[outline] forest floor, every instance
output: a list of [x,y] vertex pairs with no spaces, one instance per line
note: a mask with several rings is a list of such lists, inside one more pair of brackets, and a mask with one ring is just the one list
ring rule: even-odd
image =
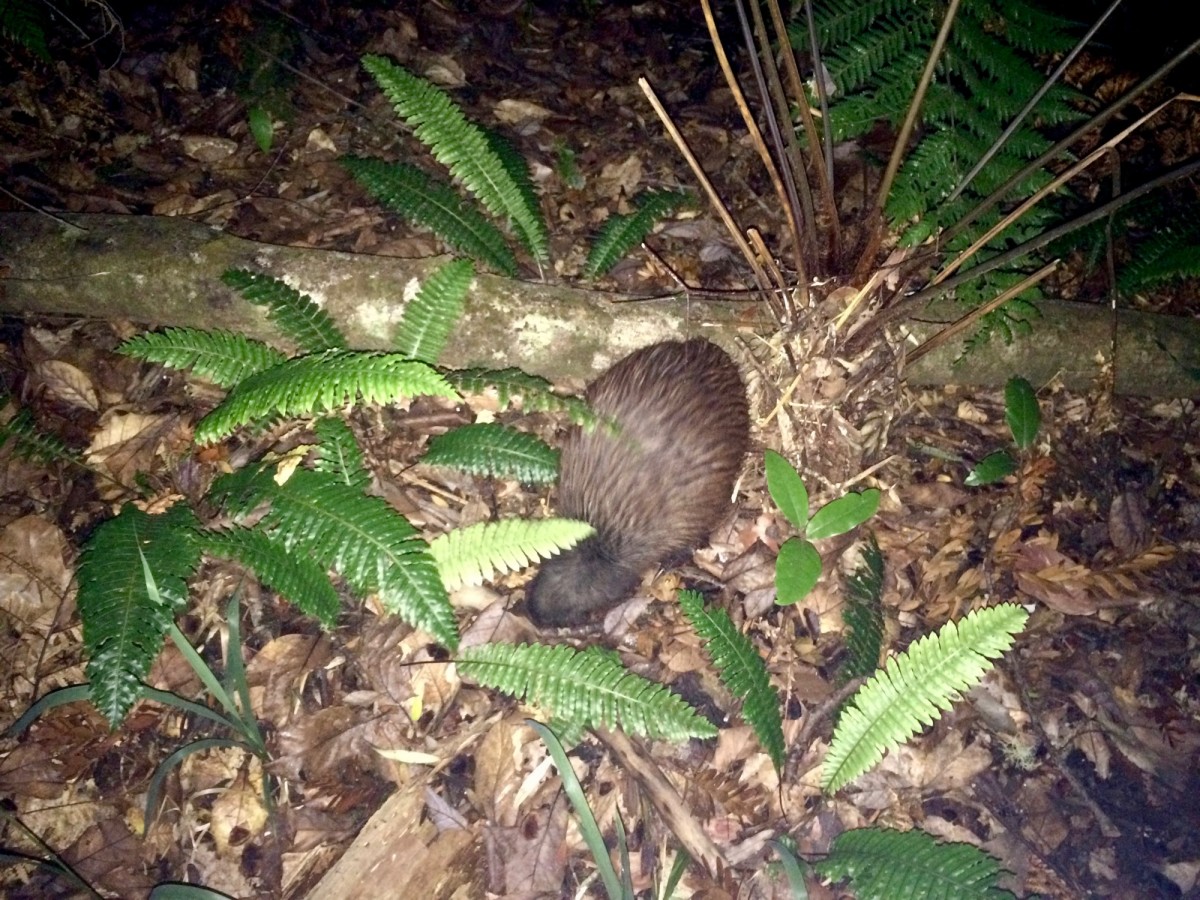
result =
[[[878,824],[973,844],[996,857],[1014,894],[1053,897],[1200,897],[1200,442],[1194,402],[1074,394],[1053,383],[1036,386],[1044,428],[1012,477],[983,489],[964,486],[968,466],[1009,443],[1003,390],[905,389],[894,400],[888,441],[867,481],[884,495],[872,528],[886,563],[883,604],[893,651],[988,602],[1014,601],[1032,612],[1013,649],[962,703],[835,797],[822,794],[816,772],[830,733],[828,720],[796,748],[782,784],[672,601],[680,574],[663,574],[584,640],[616,648],[627,665],[711,711],[723,727],[717,741],[646,745],[694,821],[734,863],[717,878],[692,865],[675,896],[790,896],[767,840],[787,833],[804,859],[818,859],[844,830]],[[528,160],[552,231],[553,280],[579,279],[588,241],[641,190],[692,186],[690,175],[635,84],[648,76],[735,212],[771,236],[785,227],[714,62],[698,7],[688,3],[522,5],[514,14],[480,5],[417,3],[285,11],[247,2],[146,6],[127,14],[118,30],[85,47],[52,32],[53,65],[14,53],[0,64],[0,209],[183,216],[264,242],[406,257],[439,254],[445,247],[375,205],[337,161],[346,154],[425,159],[359,61],[364,52],[384,55],[445,87],[474,121],[502,131]],[[51,709],[19,736],[0,739],[0,849],[65,863],[100,896],[143,897],[160,881],[190,881],[238,897],[305,897],[389,795],[406,791],[421,807],[422,837],[395,836],[416,873],[452,832],[461,850],[433,897],[573,897],[594,869],[542,744],[525,724],[528,708],[459,679],[427,636],[369,606],[349,606],[329,632],[226,562],[207,561],[195,579],[181,630],[219,671],[230,650],[225,608],[239,594],[246,679],[269,748],[268,772],[238,746],[195,752],[172,767],[152,822],[143,813],[154,771],[183,745],[219,734],[203,721],[145,701],[115,730],[85,702]],[[18,405],[93,464],[91,470],[27,461],[0,447],[0,728],[11,725],[46,691],[85,680],[73,574],[83,540],[128,499],[189,496],[237,457],[261,456],[286,436],[273,429],[203,454],[190,443],[193,425],[218,399],[210,387],[113,352],[147,322],[5,320],[0,353],[6,420]],[[838,688],[843,588],[832,575],[796,607],[770,603],[775,551],[790,529],[766,493],[761,450],[782,445],[762,407],[734,518],[681,576],[689,584],[727,583],[735,618],[768,660],[791,741]],[[472,417],[470,409],[421,400],[352,421],[374,467],[375,490],[431,537],[456,525],[547,513],[547,496],[514,482],[485,485],[413,464],[432,436]],[[744,264],[714,217],[702,212],[668,222],[652,239],[659,262],[636,252],[606,277],[609,288],[640,295],[668,292],[681,280],[717,291],[746,288]],[[677,846],[632,773],[589,736],[573,758],[601,827],[611,840],[618,812],[629,836],[634,886],[645,892],[669,870]],[[509,611],[530,577],[529,569],[456,599],[461,630],[513,641],[537,636],[526,619]],[[5,857],[0,893],[13,899],[81,895],[60,873]],[[202,699],[205,690],[179,650],[166,644],[147,679],[155,687]],[[270,150],[259,149],[247,125],[247,97],[272,107],[277,125]],[[557,442],[564,424],[550,415],[505,413],[505,419]],[[1178,293],[1147,301],[1148,308],[1195,316]],[[809,872],[809,897],[841,895]],[[816,505],[836,495],[833,485],[813,485]],[[419,896],[397,883],[371,896]],[[275,805],[263,805],[261,786],[270,775]]]

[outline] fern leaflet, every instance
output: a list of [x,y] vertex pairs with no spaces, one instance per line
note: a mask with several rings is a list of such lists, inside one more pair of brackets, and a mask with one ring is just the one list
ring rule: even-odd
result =
[[525,483],[544,484],[553,482],[558,474],[559,453],[535,436],[498,423],[476,423],[460,427],[432,439],[421,461],[427,464],[451,467],[477,475],[504,478],[514,478]]
[[521,188],[510,175],[505,162],[493,149],[483,130],[467,120],[460,109],[446,94],[383,57],[368,54],[363,59],[363,65],[374,77],[400,117],[413,127],[415,135],[450,172],[493,214],[512,222],[525,245],[539,265],[549,260],[548,236],[538,208],[528,204]]
[[203,549],[214,555],[236,559],[255,573],[262,582],[288,599],[304,613],[316,617],[326,629],[334,626],[341,602],[324,568],[308,555],[292,552],[274,533],[239,527],[224,530],[209,530],[200,533]]
[[87,667],[92,702],[115,729],[123,720],[139,694],[141,683],[163,644],[163,637],[188,598],[186,581],[198,565],[200,550],[195,534],[198,523],[190,507],[179,503],[160,515],[150,515],[127,503],[116,517],[100,524],[85,544],[78,569],[78,606],[83,628],[83,639],[89,657]]
[[429,275],[415,296],[407,304],[403,319],[393,340],[394,345],[401,354],[417,361],[434,364],[443,350],[451,332],[462,314],[466,294],[474,274],[473,266],[469,260],[455,260],[445,264]]
[[737,630],[726,612],[716,608],[706,608],[703,598],[697,591],[680,591],[679,598],[682,609],[699,636],[705,641],[705,648],[717,669],[722,680],[733,693],[744,700],[743,716],[750,725],[771,759],[777,774],[782,774],[785,752],[779,694],[770,683],[766,666],[748,638]]
[[539,706],[557,719],[580,728],[619,728],[629,734],[675,741],[716,736],[718,731],[680,698],[662,686],[625,670],[615,653],[593,647],[580,651],[566,645],[538,645],[488,644],[467,648],[459,655],[458,668],[466,677]]
[[254,512],[263,516],[256,528],[272,534],[292,552],[309,556],[322,567],[337,569],[361,596],[376,590],[385,608],[426,631],[446,647],[455,648],[458,639],[453,612],[429,550],[412,526],[382,498],[364,495],[361,490],[323,472],[300,469],[280,484],[275,481],[273,468],[260,465],[220,478],[213,486],[209,495],[238,518]]
[[293,340],[306,354],[345,348],[345,339],[330,316],[307,295],[299,292],[274,277],[244,269],[229,269],[222,274],[222,282],[239,292],[250,302],[266,307],[270,318],[279,325],[287,337]]
[[574,424],[593,425],[599,420],[583,400],[577,397],[557,394],[550,383],[544,379],[515,368],[493,370],[475,369],[451,370],[443,373],[447,381],[461,393],[481,395],[494,390],[501,408],[514,405],[526,412],[565,412]]
[[457,395],[442,376],[426,364],[410,360],[400,354],[390,354],[332,350],[296,358],[254,375],[237,384],[223,402],[196,425],[195,441],[200,444],[210,444],[222,439],[238,427],[252,422],[257,423],[277,415],[295,416],[339,408],[349,402],[386,403],[402,397],[418,395],[439,396],[457,399]]
[[[45,464],[57,461],[61,461],[83,466],[85,464],[81,456],[56,437],[40,431],[29,408],[21,407],[9,421],[0,423],[0,449],[12,440],[14,454],[29,461]],[[6,406],[8,398],[0,394],[0,410]]]
[[838,723],[823,768],[822,787],[831,794],[875,765],[890,747],[898,746],[941,716],[939,710],[948,710],[960,694],[976,684],[991,667],[991,661],[1012,646],[1013,636],[1021,630],[1029,614],[1013,603],[973,611],[957,623],[949,622],[936,633],[919,639],[905,652],[895,657],[854,695]]
[[1013,900],[1014,894],[998,886],[1002,872],[996,860],[977,848],[965,843],[940,843],[924,832],[874,828],[862,828],[844,832],[835,839],[827,858],[814,864],[817,873],[834,881],[849,880],[857,898],[902,898],[938,900],[949,897],[959,900]]
[[636,199],[637,212],[627,215],[615,215],[608,220],[592,248],[584,268],[584,274],[591,279],[606,272],[631,249],[641,243],[657,222],[691,201],[690,195],[682,191],[664,191],[648,191]]
[[362,452],[352,431],[343,420],[333,417],[324,417],[314,422],[314,430],[319,441],[313,460],[313,470],[328,474],[341,483],[365,491],[370,484],[371,474],[366,467]]
[[373,197],[414,224],[431,230],[457,251],[483,263],[495,271],[512,277],[517,271],[517,261],[500,230],[460,197],[452,188],[435,180],[421,170],[405,163],[392,163],[370,158],[346,157],[340,162]]
[[515,519],[478,524],[455,530],[434,539],[430,544],[430,550],[446,589],[452,591],[463,585],[476,585],[495,575],[518,570],[539,559],[545,559],[573,546],[593,533],[594,529],[588,523],[566,519],[551,519],[536,521]]
[[139,334],[125,341],[118,347],[118,353],[181,370],[191,369],[196,375],[224,388],[230,388],[246,378],[285,362],[288,357],[266,344],[229,331],[186,328],[167,328],[161,332]]

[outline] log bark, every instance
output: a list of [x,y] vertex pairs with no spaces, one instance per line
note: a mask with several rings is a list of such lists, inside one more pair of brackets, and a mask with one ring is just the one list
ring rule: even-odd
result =
[[[218,280],[227,267],[246,267],[272,274],[312,297],[332,315],[355,348],[386,348],[412,288],[448,258],[403,259],[256,243],[180,218],[86,215],[52,217],[30,213],[0,213],[0,260],[9,270],[0,283],[0,312],[21,315],[64,315],[130,320],[150,326],[221,327],[282,344],[261,308],[248,303]],[[761,304],[701,302],[687,297],[633,302],[613,293],[480,274],[469,296],[466,311],[441,360],[447,366],[519,367],[557,382],[582,381],[636,347],[671,337],[705,335],[727,344],[734,335],[767,334],[772,327]],[[1068,388],[1087,390],[1099,372],[1097,358],[1109,358],[1114,331],[1109,310],[1086,304],[1047,301],[1032,334],[1007,347],[997,340],[956,365],[957,342],[928,355],[905,373],[911,384],[1000,385],[1017,373],[1039,386],[1058,376]],[[1183,366],[1199,367],[1200,322],[1122,310],[1116,319],[1117,393],[1156,397],[1200,397],[1200,383]],[[937,307],[907,326],[920,341],[962,313]]]

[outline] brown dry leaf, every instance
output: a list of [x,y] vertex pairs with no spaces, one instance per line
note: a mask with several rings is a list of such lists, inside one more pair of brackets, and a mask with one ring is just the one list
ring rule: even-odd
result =
[[[500,825],[514,826],[519,818],[519,798],[530,796],[545,783],[554,770],[548,765],[543,746],[532,729],[521,723],[506,719],[499,722],[488,731],[475,752],[475,772],[474,785],[475,801],[483,811],[487,819]],[[532,766],[532,771],[526,771],[531,757],[546,764]]]
[[268,811],[264,803],[261,763],[255,758],[251,758],[249,766],[243,768],[236,779],[220,793],[215,800],[211,811],[210,828],[218,857],[226,856],[260,834],[268,821]]
[[139,858],[139,839],[133,835],[120,815],[112,814],[96,822],[71,846],[62,855],[86,881],[93,884],[102,883],[106,889],[123,897],[146,896],[154,885],[154,879],[138,865],[131,865],[131,861]]
[[1103,735],[1092,729],[1088,729],[1078,733],[1072,742],[1073,746],[1079,749],[1092,764],[1098,776],[1103,780],[1107,780],[1111,773],[1111,749]]
[[1140,494],[1125,490],[1114,498],[1109,510],[1108,523],[1109,535],[1114,547],[1127,556],[1134,556],[1148,546],[1150,538],[1149,529],[1145,514],[1145,501]]
[[378,618],[365,632],[359,657],[359,665],[370,688],[379,693],[381,699],[400,707],[413,724],[427,715],[437,718],[457,695],[460,681],[453,666],[433,660],[428,649],[428,640],[394,617]]
[[[89,462],[108,471],[122,485],[132,485],[138,473],[150,471],[167,435],[175,428],[182,427],[178,415],[153,415],[109,410],[101,417],[101,424],[86,453]],[[122,489],[112,485],[109,493],[119,493]]]
[[597,182],[596,187],[598,197],[614,201],[624,197],[630,197],[634,195],[643,178],[644,163],[640,156],[633,154],[619,162],[605,165]]
[[290,722],[295,711],[308,674],[324,666],[332,656],[332,645],[324,635],[291,634],[282,636],[269,642],[246,664],[246,679],[251,692],[251,704],[257,717],[279,728]]
[[1057,550],[1057,536],[1043,532],[1020,548],[1012,560],[1018,586],[1022,592],[1042,602],[1056,611],[1069,615],[1091,615],[1100,607],[1090,589],[1096,585],[1093,573]]
[[[929,741],[911,742],[890,750],[875,771],[893,786],[915,787],[925,792],[946,793],[961,790],[969,791],[978,776],[992,765],[992,756],[988,750],[976,743],[968,746],[961,730],[939,733],[939,739],[931,745]],[[872,776],[864,776],[864,782]]]
[[507,896],[529,897],[531,892],[538,894],[561,892],[566,866],[566,835],[570,819],[565,798],[561,796],[549,809],[539,809],[523,816],[519,826],[490,829],[488,833],[490,870],[495,884],[498,871],[503,873],[503,889]]
[[69,553],[66,541],[60,529],[40,517],[31,515],[14,520],[0,532],[0,612],[20,623],[19,632],[45,636],[57,620],[69,617],[71,606],[68,602],[72,574],[65,561]]
[[35,370],[51,393],[71,406],[78,409],[84,409],[94,412],[99,411],[99,400],[95,389],[89,376],[72,364],[59,360],[48,360],[38,364]]
[[502,99],[494,106],[493,111],[498,121],[512,125],[521,125],[531,122],[540,122],[555,115],[552,111],[541,105],[530,101],[513,99]]
[[1071,833],[1071,823],[1065,816],[1066,808],[1052,782],[1043,777],[1023,779],[1014,800],[1015,806],[1022,811],[1021,830],[1025,838],[1044,853],[1051,853],[1059,848]]
[[223,787],[236,781],[240,774],[249,755],[247,751],[239,747],[222,747],[188,755],[179,766],[179,778],[181,787],[187,796],[194,796],[199,793]]
[[973,495],[950,482],[932,482],[907,485],[898,491],[900,504],[903,509],[915,507],[931,510],[949,510],[965,505]]

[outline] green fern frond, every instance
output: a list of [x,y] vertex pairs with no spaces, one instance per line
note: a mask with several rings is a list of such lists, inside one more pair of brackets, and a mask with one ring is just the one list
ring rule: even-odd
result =
[[[871,25],[879,20],[910,12],[913,7],[911,0],[836,0],[830,0],[820,5],[820,15],[817,21],[818,37],[821,47],[844,43],[870,30]],[[792,29],[793,45],[807,43],[807,33]]]
[[336,570],[363,596],[376,590],[385,609],[428,632],[443,645],[453,650],[458,641],[453,612],[429,549],[408,521],[381,498],[372,496],[325,473],[301,469],[281,484],[275,481],[275,470],[269,466],[250,467],[217,480],[210,491],[210,499],[224,506],[235,519],[254,513],[262,517],[256,528],[272,534],[292,552],[311,557],[320,567]]
[[500,230],[461,198],[452,188],[435,180],[425,172],[405,163],[391,163],[371,158],[347,157],[340,161],[356,180],[377,200],[417,226],[428,228],[457,251],[484,264],[496,272],[510,276],[517,273],[517,261]]
[[336,417],[324,417],[314,422],[314,430],[319,442],[314,454],[313,466],[314,471],[326,473],[341,483],[365,491],[371,482],[371,473],[366,467],[362,451],[353,432],[345,422]]
[[[100,524],[85,544],[78,568],[78,606],[83,628],[83,639],[88,655],[87,672],[93,702],[114,729],[122,722],[139,693],[141,683],[162,646],[164,637],[177,612],[185,606],[188,594],[186,582],[198,565],[200,550],[195,534],[198,523],[190,507],[179,503],[160,515],[150,515],[127,503],[116,517]],[[154,582],[148,585],[143,558]]]
[[500,407],[510,407],[516,400],[519,408],[526,412],[566,413],[574,424],[591,426],[600,421],[581,398],[556,394],[552,385],[544,379],[515,368],[496,370],[473,368],[443,372],[447,382],[462,394],[482,395],[495,390]]
[[426,278],[415,296],[408,303],[393,342],[396,350],[414,360],[434,364],[444,348],[449,336],[462,314],[465,298],[474,275],[474,268],[470,260],[453,260],[440,267]]
[[28,50],[44,62],[51,62],[52,58],[49,52],[46,37],[45,24],[40,7],[31,0],[7,0],[0,4],[0,36]]
[[494,522],[485,522],[452,531],[434,539],[429,546],[446,589],[452,591],[464,585],[476,585],[497,575],[519,570],[539,559],[545,559],[573,546],[593,533],[594,529],[588,523],[567,519],[550,519],[534,521],[511,519]]
[[277,324],[288,338],[296,343],[304,353],[313,353],[345,347],[346,341],[331,317],[308,296],[290,287],[280,280],[267,275],[244,269],[229,269],[220,276],[226,285],[238,291],[248,301],[267,308],[269,318]]
[[1138,244],[1135,257],[1121,271],[1118,278],[1118,289],[1125,294],[1130,294],[1171,280],[1200,277],[1200,218],[1189,222],[1176,219],[1169,212],[1159,209],[1154,233],[1146,240]]
[[520,238],[540,266],[549,260],[548,236],[538,208],[529,205],[521,188],[508,172],[505,161],[498,156],[482,129],[467,120],[458,106],[443,92],[380,56],[368,55],[363,58],[363,65],[374,77],[400,117],[414,129],[415,135],[467,190],[471,192],[488,211],[513,223]]
[[303,416],[356,403],[388,403],[400,398],[422,395],[460,399],[442,375],[427,365],[398,354],[330,350],[322,353],[295,358],[240,381],[219,406],[198,423],[194,437],[198,444],[210,444],[222,439],[241,426],[262,421],[275,416]]
[[[541,242],[548,246],[548,239],[543,218],[540,213],[541,203],[530,174],[528,163],[508,140],[491,130],[482,129],[489,146],[501,163],[515,186],[521,198],[523,208],[533,211],[533,218],[540,230]],[[524,232],[520,232],[523,244],[533,256],[541,261],[535,249],[535,243],[524,236]]]
[[692,201],[691,195],[683,191],[653,190],[640,195],[635,201],[636,211],[628,215],[615,215],[609,218],[593,246],[584,267],[584,274],[591,279],[607,272],[634,247],[641,243],[657,222]]
[[883,579],[883,558],[874,534],[870,534],[867,546],[863,549],[861,563],[846,581],[846,606],[843,612],[846,634],[847,658],[842,668],[842,676],[848,680],[868,675],[876,670],[883,644],[884,624],[882,601]]
[[264,371],[286,361],[286,356],[268,345],[239,334],[218,329],[173,328],[160,332],[139,334],[125,341],[117,348],[118,352],[131,357],[181,370],[191,369],[196,375],[224,388],[230,388],[251,375]]
[[633,674],[622,666],[616,654],[593,646],[580,652],[567,645],[535,645],[489,644],[466,648],[459,657],[458,668],[463,675],[483,685],[505,692],[539,707],[558,719],[581,728],[619,728],[628,734],[674,741],[715,737],[718,731],[680,698],[662,686]]
[[891,659],[884,668],[855,694],[839,721],[823,766],[822,789],[833,793],[874,766],[889,748],[896,747],[941,716],[939,710],[948,710],[960,695],[978,682],[992,666],[991,661],[1012,646],[1013,636],[1023,628],[1029,614],[1017,604],[1005,604],[973,611],[956,624],[949,621],[938,633],[920,638],[907,651]]
[[[32,414],[28,408],[21,407],[8,422],[0,423],[0,448],[4,447],[9,441],[13,441],[13,452],[18,456],[31,462],[46,464],[58,461],[81,465],[85,465],[82,457],[56,437],[39,430]],[[8,398],[0,394],[0,410],[6,406]]]
[[963,843],[939,843],[926,833],[914,830],[905,832],[882,828],[863,828],[844,832],[835,839],[827,858],[814,864],[815,871],[834,882],[849,880],[855,896],[863,900],[901,898],[908,900],[939,900],[950,897],[960,900],[1014,900],[1014,894],[998,886],[1003,873],[996,860],[976,847]]
[[744,701],[742,713],[770,757],[777,774],[782,774],[785,754],[780,697],[770,681],[766,666],[748,638],[736,629],[726,611],[716,608],[706,608],[703,598],[698,592],[685,590],[679,593],[681,608],[697,633],[705,642],[705,648],[721,678],[729,690]]
[[[886,204],[887,218],[905,246],[919,245],[961,219],[967,210],[1050,145],[1044,130],[1084,116],[1080,94],[1057,84],[1041,97],[1033,114],[1016,130],[954,203],[943,202],[1041,85],[1044,78],[1033,61],[1031,46],[1069,47],[1072,39],[1062,20],[1040,15],[1024,0],[1008,0],[1001,4],[965,0],[951,32],[950,40],[921,110],[922,137],[905,161]],[[821,0],[813,6],[825,62],[841,91],[830,107],[830,122],[839,140],[865,131],[872,122],[885,119],[895,125],[908,109],[914,86],[946,7],[934,0],[899,5],[885,0]],[[1020,228],[1044,227],[1054,204],[1046,203],[992,243],[992,253],[1018,242]],[[1010,196],[1015,200],[1027,196],[1050,179],[1046,172],[1028,177]],[[972,241],[992,223],[979,220],[959,238],[963,244]],[[1026,35],[1026,28],[1037,29],[1037,36]]]
[[890,69],[902,60],[908,59],[907,69],[913,62],[913,49],[925,47],[936,32],[936,25],[922,4],[912,4],[909,9],[898,10],[874,20],[871,27],[851,36],[847,40],[832,47],[823,58],[842,94],[850,94],[856,92],[872,79],[875,73]]
[[213,555],[237,560],[256,574],[261,582],[288,599],[304,613],[318,619],[325,628],[333,628],[340,606],[340,600],[324,568],[307,555],[291,551],[275,534],[253,529],[236,527],[223,530],[209,530],[200,533],[202,549]]
[[553,482],[557,476],[560,453],[535,436],[498,423],[476,423],[460,427],[432,439],[426,452],[420,460],[426,464],[451,467],[476,475],[503,478],[512,478],[524,483],[545,484]]

